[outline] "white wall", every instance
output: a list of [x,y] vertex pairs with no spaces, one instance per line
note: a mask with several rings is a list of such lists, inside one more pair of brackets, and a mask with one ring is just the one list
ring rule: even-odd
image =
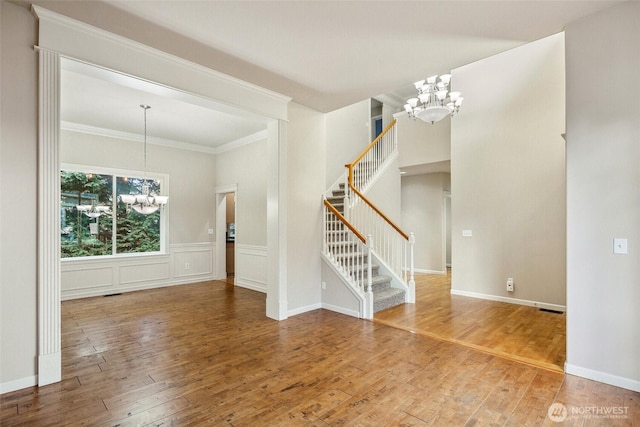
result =
[[236,205],[236,244],[266,247],[267,237],[266,227],[267,217],[267,207],[266,184],[268,163],[267,158],[267,147],[266,140],[247,145],[235,150],[221,153],[216,156],[215,165],[215,185],[220,187],[237,184]]
[[[637,26],[640,21],[640,3],[629,2],[583,19],[566,27],[567,75],[567,329],[567,372],[640,391],[640,265],[639,261],[640,233],[640,84],[637,73],[640,68],[640,33]],[[628,238],[629,255],[613,255],[613,238]]]
[[321,197],[325,190],[325,155],[326,115],[291,102],[288,113],[287,168],[288,173],[287,192],[288,209],[287,274],[287,294],[289,315],[319,308],[320,300],[321,262],[320,257],[322,220]]
[[[510,298],[512,302],[550,304],[552,308],[561,309],[565,304],[565,151],[563,138],[565,109],[564,66],[564,36],[557,34],[454,70],[452,80],[455,89],[463,93],[465,103],[459,114],[452,118],[451,140],[452,230],[453,259],[452,292],[494,298]],[[506,292],[507,277],[515,278],[515,292]],[[462,237],[462,229],[473,231],[473,237]]]
[[402,176],[402,228],[415,233],[414,257],[415,269],[420,272],[441,274],[445,273],[443,254],[443,247],[445,235],[444,210],[444,192],[449,184],[450,178],[449,174],[443,173]]
[[332,185],[346,169],[344,165],[353,161],[367,146],[372,141],[370,127],[371,99],[357,103],[326,114],[326,189]]
[[269,163],[267,159],[267,139],[247,145],[235,150],[221,153],[216,156],[215,167],[215,186],[222,187],[232,185],[237,185],[236,200],[236,219],[235,258],[236,265],[234,275],[236,285],[267,293],[267,178]]
[[[365,194],[367,198],[387,216],[392,221],[400,226],[402,218],[401,215],[401,178],[400,171],[398,167],[398,159],[389,164],[387,169],[383,171],[382,175],[379,175]],[[412,230],[403,230],[408,233]]]
[[36,28],[35,21],[28,9],[4,1],[0,3],[0,48],[1,52],[0,77],[0,256],[0,392],[35,385],[37,345],[37,284],[36,280],[37,262],[36,256],[37,190],[37,56],[33,49],[36,42]]
[[451,118],[447,117],[440,121],[433,124],[426,123],[420,120],[415,120],[411,119],[405,114],[396,114],[397,124],[397,133],[399,152],[399,167],[402,168],[451,160]]

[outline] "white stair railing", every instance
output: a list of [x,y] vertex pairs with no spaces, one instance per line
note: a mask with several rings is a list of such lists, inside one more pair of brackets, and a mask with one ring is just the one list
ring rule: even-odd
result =
[[[396,119],[350,164],[346,165],[348,172],[345,177],[344,215],[326,198],[336,199],[330,195],[337,193],[339,182],[335,182],[324,197],[323,214],[323,253],[351,286],[361,296],[363,303],[362,318],[373,319],[372,263],[375,255],[376,264],[381,264],[388,273],[395,277],[396,283],[407,291],[405,295],[405,302],[415,303],[415,289],[413,255],[414,236],[404,232],[367,199],[363,193],[392,161],[397,156]],[[337,206],[343,204],[334,200]]]
[[349,281],[352,286],[368,301],[363,314],[363,318],[372,318],[372,280],[371,251],[366,238],[352,226],[336,208],[325,199],[323,207],[323,252]]
[[407,234],[374,205],[363,194],[376,177],[397,152],[397,143],[396,120],[393,120],[390,124],[351,164],[347,164],[347,174],[345,183],[344,216],[360,233],[373,236],[368,246],[386,266],[407,288],[407,302],[415,302],[415,289],[413,255],[413,249],[415,238],[413,234]]
[[[346,203],[350,204],[348,221],[358,230],[371,236],[368,242],[370,248],[386,265],[396,276],[409,286],[414,285],[413,249],[415,241],[413,233],[407,234],[359,197],[358,193],[351,191]],[[407,295],[410,303],[414,299],[414,295]]]
[[397,143],[396,120],[394,119],[383,131],[353,162],[353,185],[361,191],[365,193],[373,179],[377,174],[393,156],[392,155],[397,152]]

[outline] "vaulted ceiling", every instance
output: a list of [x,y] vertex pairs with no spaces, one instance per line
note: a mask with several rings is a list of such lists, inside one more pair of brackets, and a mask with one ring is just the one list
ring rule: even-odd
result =
[[[291,97],[294,101],[324,113],[368,98],[384,94],[401,101],[413,92],[412,82],[434,74],[441,74],[464,65],[561,31],[567,23],[621,2],[616,0],[606,1],[394,1],[247,1],[167,0],[157,1],[103,0],[87,1],[35,0],[41,6],[140,42]],[[196,117],[201,111],[191,109],[191,116]],[[230,140],[228,134],[216,143]]]

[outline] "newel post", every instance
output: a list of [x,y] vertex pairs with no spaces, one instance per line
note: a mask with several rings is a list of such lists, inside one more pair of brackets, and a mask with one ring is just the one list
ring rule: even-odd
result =
[[368,233],[367,237],[367,241],[366,245],[367,249],[367,280],[365,290],[365,314],[364,318],[369,319],[373,319],[374,307],[373,299],[372,282],[372,256],[373,242],[372,235]]
[[350,212],[350,191],[351,193],[350,184],[349,185],[352,172],[352,168],[351,164],[344,165],[348,171],[346,176],[344,185],[345,195],[343,203],[344,203],[343,210],[343,214],[345,218],[349,221],[351,221]]
[[409,258],[410,266],[408,287],[409,285],[408,299],[407,303],[415,303],[415,290],[414,267],[414,252],[415,236],[413,232],[411,232],[409,238]]

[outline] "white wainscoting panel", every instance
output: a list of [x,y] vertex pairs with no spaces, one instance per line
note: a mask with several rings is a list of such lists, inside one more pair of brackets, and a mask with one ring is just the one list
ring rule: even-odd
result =
[[215,252],[215,246],[208,244],[188,244],[186,245],[172,245],[171,250],[174,262],[174,277],[190,277],[206,275],[208,276],[213,275],[214,256]]
[[254,290],[265,293],[267,292],[267,246],[258,246],[239,244],[235,243],[236,257],[235,284],[238,286]]
[[143,255],[137,254],[104,258],[69,259],[61,261],[61,286],[62,300],[104,295],[160,287],[214,280],[215,276],[213,259],[216,245],[214,241],[202,243],[176,244],[170,246],[168,254]]
[[170,276],[168,259],[153,260],[131,261],[124,265],[119,265],[119,286],[141,283],[152,281],[156,282],[168,280]]
[[62,282],[68,286],[63,286],[63,290],[80,290],[85,289],[108,288],[112,286],[114,282],[113,274],[115,270],[110,266],[97,266],[91,267],[75,266],[68,269],[64,269],[62,273]]

